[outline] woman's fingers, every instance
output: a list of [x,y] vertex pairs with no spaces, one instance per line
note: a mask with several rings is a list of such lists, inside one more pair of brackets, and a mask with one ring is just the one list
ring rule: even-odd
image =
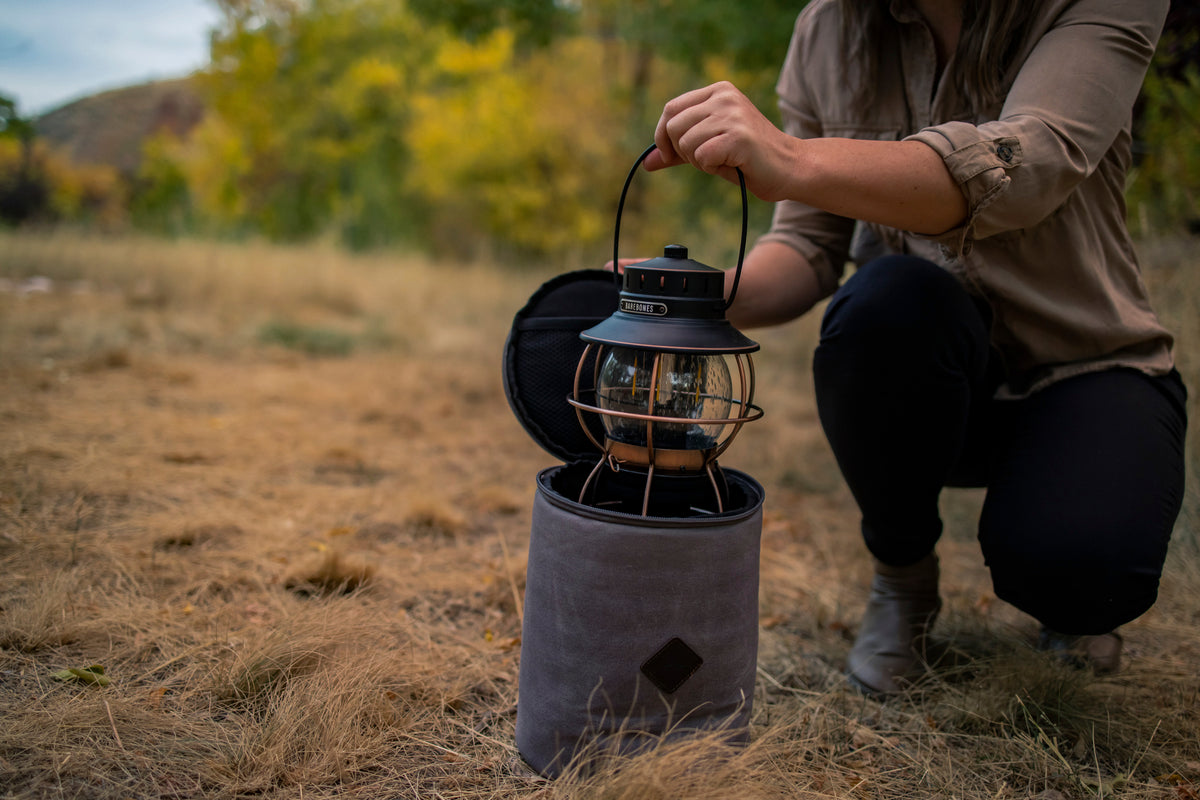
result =
[[[637,257],[633,258],[622,258],[618,260],[617,267],[618,272],[623,274],[624,268],[630,265],[639,263],[648,260],[648,258],[642,257]],[[603,269],[607,271],[612,271],[614,266],[612,261],[610,260],[604,265]]]
[[678,96],[666,104],[655,131],[656,152],[647,157],[645,164],[650,171],[687,162],[701,170],[724,178],[736,184],[738,168],[744,172],[749,190],[764,199],[777,200],[779,177],[777,163],[778,138],[783,135],[742,92],[728,82],[722,82]]
[[665,106],[656,128],[654,137],[657,150],[646,159],[646,168],[652,170],[691,162],[690,150],[680,148],[680,137],[711,112],[705,110],[705,105],[722,85],[716,84],[685,93],[669,101]]

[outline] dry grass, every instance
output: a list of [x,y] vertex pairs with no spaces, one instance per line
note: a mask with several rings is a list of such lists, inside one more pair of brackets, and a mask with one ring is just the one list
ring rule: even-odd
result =
[[[906,696],[882,705],[847,690],[839,675],[864,599],[867,570],[854,511],[819,432],[807,373],[816,319],[762,334],[761,402],[770,417],[745,431],[727,460],[766,485],[759,675],[751,745],[737,749],[709,736],[673,743],[635,759],[547,783],[517,768],[513,739],[524,566],[534,474],[553,461],[530,442],[508,411],[499,382],[499,348],[513,314],[543,276],[390,257],[351,258],[336,251],[0,234],[0,279],[53,278],[51,293],[0,292],[0,759],[0,796],[11,798],[387,797],[575,799],[866,797],[1106,797],[1195,799],[1200,791],[1200,588],[1196,425],[1190,443],[1190,494],[1156,608],[1126,629],[1128,668],[1103,679],[1048,663],[1028,646],[1035,625],[993,597],[970,530],[980,497],[967,491],[946,497],[944,661]],[[1200,278],[1193,245],[1157,243],[1145,247],[1159,308],[1181,337],[1184,377],[1200,392]],[[103,664],[109,686],[54,680],[59,669]]]

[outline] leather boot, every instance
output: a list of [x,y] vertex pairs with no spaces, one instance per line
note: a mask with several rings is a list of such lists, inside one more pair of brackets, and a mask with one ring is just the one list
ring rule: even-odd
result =
[[910,566],[892,567],[876,560],[867,607],[855,642],[848,657],[847,676],[858,688],[873,696],[883,696],[902,691],[902,683],[919,675],[924,668],[926,636],[942,606],[938,591],[939,568],[936,554],[932,553]]
[[1054,655],[1071,666],[1082,669],[1090,669],[1097,675],[1113,674],[1119,671],[1123,646],[1123,639],[1119,633],[1114,631],[1105,634],[1091,635],[1072,635],[1062,634],[1043,626],[1040,633],[1037,649]]

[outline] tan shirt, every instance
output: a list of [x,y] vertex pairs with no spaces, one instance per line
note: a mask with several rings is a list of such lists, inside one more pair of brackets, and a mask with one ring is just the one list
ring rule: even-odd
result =
[[[1151,309],[1125,223],[1124,184],[1131,157],[1131,111],[1165,18],[1169,0],[1042,0],[1005,84],[1009,88],[1003,105],[972,116],[950,80],[937,81],[934,41],[922,19],[902,0],[891,2],[902,32],[884,43],[882,78],[871,108],[858,108],[840,56],[840,0],[812,0],[799,17],[777,87],[785,129],[794,136],[922,141],[939,153],[965,195],[969,210],[965,225],[933,238],[876,225],[868,226],[890,251],[924,256],[952,271],[972,293],[985,298],[994,313],[992,341],[1005,360],[1009,379],[1001,394],[1021,396],[1064,377],[1121,365],[1160,375],[1172,369],[1172,340]],[[848,257],[854,221],[786,200],[777,205],[771,231],[760,239],[786,242],[809,260],[826,295],[837,289]]]

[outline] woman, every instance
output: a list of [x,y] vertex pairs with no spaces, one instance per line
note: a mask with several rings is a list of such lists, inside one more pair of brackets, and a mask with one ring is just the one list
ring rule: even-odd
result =
[[[1115,630],[1153,605],[1172,527],[1182,502],[1186,391],[1173,367],[1172,339],[1150,308],[1124,220],[1123,188],[1131,150],[1131,111],[1166,16],[1167,0],[813,0],[800,15],[778,85],[785,130],[776,129],[734,86],[724,83],[690,92],[665,105],[647,169],[687,163],[734,180],[739,167],[754,195],[777,204],[772,228],[748,254],[731,319],[745,327],[784,322],[831,295],[813,365],[818,407],[833,452],[862,513],[862,533],[876,564],[867,609],[849,658],[848,675],[862,689],[882,696],[899,690],[923,668],[922,642],[940,607],[935,545],[942,531],[937,499],[943,486],[987,486],[978,535],[998,595],[1043,623],[1042,646],[1078,653],[1100,671],[1117,668],[1121,642]],[[850,255],[861,265],[841,287],[842,266]]]

